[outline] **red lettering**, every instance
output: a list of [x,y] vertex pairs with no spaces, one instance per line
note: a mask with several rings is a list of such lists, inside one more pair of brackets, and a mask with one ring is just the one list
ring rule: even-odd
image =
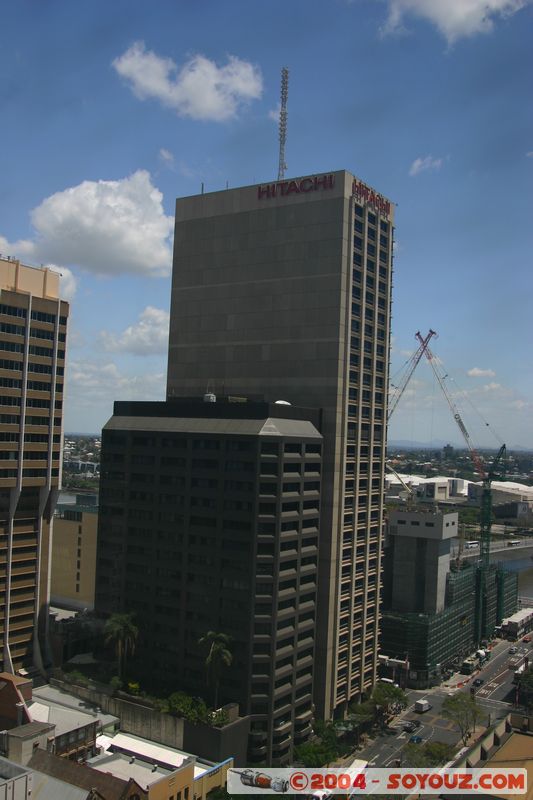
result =
[[271,184],[264,186],[258,186],[258,199],[262,199],[265,197],[270,198],[276,196],[276,184]]
[[312,178],[305,178],[300,181],[292,180],[258,186],[257,191],[257,196],[259,200],[266,198],[274,198],[280,195],[287,196],[294,193],[307,192],[320,189],[330,189],[334,187],[334,174],[319,176]]
[[508,780],[508,789],[520,789],[525,792],[525,786],[524,775],[522,774],[516,775],[518,774],[510,773]]
[[437,789],[442,788],[443,780],[442,776],[438,774],[431,774],[429,777],[429,784],[430,788]]
[[310,788],[313,789],[324,789],[324,777],[321,773],[311,775],[311,779]]
[[320,187],[323,189],[333,188],[334,182],[334,175],[327,175],[320,177],[314,177],[314,188],[316,191]]
[[393,773],[389,775],[386,789],[399,789],[400,785],[401,774]]
[[412,774],[407,774],[403,776],[402,780],[402,784],[403,788],[412,789],[415,787],[417,782],[415,776]]
[[459,786],[458,788],[467,790],[471,789],[471,774],[459,774],[458,779],[459,777]]
[[444,787],[450,789],[454,789],[458,787],[458,777],[456,773],[450,773],[446,772],[444,775]]
[[360,771],[355,777],[352,784],[353,788],[362,790],[366,790],[366,777],[364,773]]

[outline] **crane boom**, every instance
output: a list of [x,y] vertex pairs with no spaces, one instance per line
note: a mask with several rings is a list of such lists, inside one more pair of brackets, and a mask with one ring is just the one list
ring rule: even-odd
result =
[[[476,469],[481,479],[485,478],[486,472],[483,462],[474,445],[457,407],[445,383],[446,376],[440,369],[436,358],[429,347],[426,345],[425,350],[425,354],[429,362],[451,410],[454,418],[461,432],[469,450]],[[419,340],[423,341],[419,333],[415,334]]]
[[430,330],[425,338],[422,337],[419,331],[415,334],[420,343],[418,348],[412,356],[408,364],[407,370],[399,386],[395,388],[395,392],[390,399],[387,420],[389,421],[401,398],[415,370],[423,355],[427,350],[431,338],[436,335],[436,331]]

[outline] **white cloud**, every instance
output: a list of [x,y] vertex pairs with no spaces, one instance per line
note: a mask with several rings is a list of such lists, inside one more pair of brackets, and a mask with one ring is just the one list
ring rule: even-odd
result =
[[423,158],[418,158],[413,161],[409,170],[409,175],[414,176],[424,171],[431,170],[438,170],[442,167],[443,159],[441,158],[434,158],[430,155]]
[[471,377],[495,377],[496,373],[491,369],[483,369],[475,367],[467,371],[467,375]]
[[73,299],[77,289],[77,279],[70,269],[66,267],[61,267],[60,271],[60,294],[61,298],[67,301],[71,301]]
[[488,383],[483,386],[483,391],[488,392],[492,392],[501,390],[505,392],[505,393],[509,393],[511,391],[504,389],[504,388],[500,383],[492,382]]
[[529,4],[532,0],[388,0],[389,14],[386,22],[382,29],[383,34],[403,32],[404,28],[403,24],[404,18],[410,15],[421,18],[435,25],[450,44],[461,38],[489,32],[493,29],[495,19],[499,17],[507,17],[511,16]]
[[159,159],[167,165],[171,167],[174,163],[174,156],[172,152],[165,148],[160,148],[159,153]]
[[230,55],[225,66],[219,66],[201,54],[194,55],[180,69],[172,59],[160,57],[152,51],[147,51],[144,42],[138,41],[111,63],[118,74],[128,81],[134,94],[141,99],[155,98],[181,116],[199,120],[224,121],[235,116],[240,105],[262,95],[262,78],[260,70],[252,64]]
[[533,158],[533,151],[529,151],[526,153],[526,157],[531,158]]
[[142,169],[129,176],[115,181],[86,181],[46,198],[31,214],[35,235],[33,241],[24,240],[9,245],[5,239],[0,238],[0,248],[10,247],[12,253],[38,261],[60,265],[61,272],[65,265],[74,266],[102,275],[132,273],[156,276],[169,274],[172,260],[170,239],[173,228],[173,217],[164,214],[162,193],[152,184],[150,174]]
[[100,332],[100,341],[105,350],[112,352],[125,352],[140,355],[149,355],[166,353],[168,346],[169,312],[148,305],[140,315],[136,324],[128,327],[118,335],[105,331]]
[[74,404],[91,407],[92,402],[107,401],[111,404],[114,400],[153,399],[164,399],[164,389],[166,377],[163,372],[129,375],[121,371],[113,361],[102,364],[85,361],[72,361],[68,367],[68,380],[69,406]]
[[281,105],[282,104],[278,103],[275,109],[271,109],[268,113],[268,118],[278,124],[279,122],[281,107]]

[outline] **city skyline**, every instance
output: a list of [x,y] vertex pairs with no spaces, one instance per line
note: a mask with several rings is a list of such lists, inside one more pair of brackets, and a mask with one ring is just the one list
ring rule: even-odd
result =
[[[153,14],[140,2],[74,8],[62,2],[44,10],[26,2],[1,12],[6,41],[0,82],[6,115],[20,124],[3,130],[5,154],[0,252],[31,264],[54,264],[63,275],[62,293],[73,301],[65,404],[66,430],[97,433],[111,414],[113,399],[164,399],[174,198],[230,187],[275,180],[277,169],[276,114],[281,66],[289,66],[288,178],[327,169],[347,168],[397,202],[391,378],[415,347],[414,331],[436,329],[441,337],[433,347],[458,385],[467,392],[465,420],[478,446],[497,445],[467,413],[470,401],[508,444],[533,447],[532,375],[526,330],[528,306],[531,194],[529,187],[533,155],[526,85],[532,17],[531,4],[474,2],[468,16],[460,3],[390,3],[337,2],[333,15],[325,3],[293,3],[290,13],[275,1],[268,10],[233,1],[234,24],[228,25],[228,10],[208,2],[203,10],[164,1]],[[462,441],[427,364],[421,364],[391,422],[390,439]],[[282,32],[275,15],[283,15]]]

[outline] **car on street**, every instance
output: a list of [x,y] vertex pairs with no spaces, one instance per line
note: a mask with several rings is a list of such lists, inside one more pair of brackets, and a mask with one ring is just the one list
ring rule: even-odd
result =
[[421,726],[421,722],[417,720],[412,720],[414,721],[407,721],[403,726],[403,730],[406,732],[412,733],[418,728]]
[[479,687],[483,685],[484,684],[484,680],[480,678],[478,678],[473,681],[473,686],[475,687]]
[[511,646],[508,651],[509,654],[513,654],[512,655],[517,653],[517,647],[513,646]]
[[531,636],[527,635],[522,640],[523,643],[528,643],[532,641]]
[[414,735],[410,737],[409,742],[413,744],[419,744],[423,742],[422,737],[418,735]]

